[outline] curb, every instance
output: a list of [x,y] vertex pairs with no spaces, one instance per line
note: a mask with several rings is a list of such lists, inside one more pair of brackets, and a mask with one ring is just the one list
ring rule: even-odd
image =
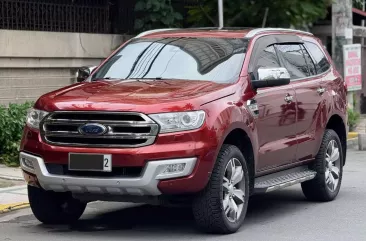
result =
[[358,137],[355,138],[347,139],[347,147],[348,149],[358,146]]
[[353,139],[357,137],[358,137],[358,132],[349,132],[347,138],[348,139]]
[[22,177],[17,177],[13,176],[3,175],[0,174],[0,179],[14,181],[24,181],[24,178]]
[[26,208],[30,206],[29,203],[14,203],[12,204],[0,204],[0,214],[8,213],[8,212],[21,209]]

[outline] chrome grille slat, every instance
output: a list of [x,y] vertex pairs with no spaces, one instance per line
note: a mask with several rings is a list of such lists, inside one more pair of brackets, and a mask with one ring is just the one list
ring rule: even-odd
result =
[[[118,138],[129,137],[130,139],[135,138],[142,137],[140,138],[149,137],[156,137],[147,135],[150,133],[106,133],[105,135],[101,136],[93,136],[93,138]],[[51,132],[44,132],[45,136],[54,136],[65,137],[70,136],[68,137],[83,138],[90,138],[90,136],[80,136],[80,133],[76,132],[72,132],[55,131]]]
[[[42,138],[45,142],[53,145],[66,146],[100,147],[139,147],[153,144],[159,131],[159,126],[151,119],[147,116],[141,113],[123,112],[91,112],[77,111],[73,112],[69,111],[63,111],[59,112],[54,112],[47,116],[42,123],[41,134]],[[82,134],[79,130],[80,127],[86,124],[92,124],[92,123],[104,125],[107,129],[106,133],[102,135],[90,135]],[[78,116],[85,118],[83,119],[78,119]],[[63,117],[62,119],[58,119],[57,117]],[[121,117],[121,121],[117,120]],[[135,121],[139,119],[140,121]]]
[[135,125],[142,124],[154,124],[154,122],[146,122],[128,121],[114,121],[96,120],[78,120],[60,119],[51,119],[47,122],[54,124],[63,124],[67,122],[67,123],[74,124],[79,124],[95,122],[100,123],[113,124],[117,125],[124,124],[128,125],[131,124],[137,124]]
[[94,136],[90,137],[92,136],[74,135],[62,134],[50,133],[52,134],[48,134],[47,137],[64,137],[79,138],[83,138],[104,139],[142,139],[153,138],[156,136],[151,136],[143,135],[139,136],[135,135],[130,136],[124,135],[108,135]]

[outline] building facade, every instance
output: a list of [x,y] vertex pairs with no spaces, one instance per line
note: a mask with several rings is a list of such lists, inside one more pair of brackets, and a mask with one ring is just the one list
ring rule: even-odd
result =
[[0,0],[0,104],[17,103],[36,100],[40,95],[53,90],[74,83],[76,71],[79,67],[87,65],[97,65],[117,47],[132,36],[130,33],[133,29],[133,11],[134,1],[86,0],[29,0],[25,1],[13,0]]

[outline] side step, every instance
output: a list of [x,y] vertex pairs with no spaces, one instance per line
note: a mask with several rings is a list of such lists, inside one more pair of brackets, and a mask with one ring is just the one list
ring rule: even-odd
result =
[[280,189],[300,183],[306,181],[313,179],[317,174],[315,171],[309,170],[307,166],[301,166],[303,167],[298,167],[275,173],[259,177],[255,179],[254,193],[265,193],[276,190]]

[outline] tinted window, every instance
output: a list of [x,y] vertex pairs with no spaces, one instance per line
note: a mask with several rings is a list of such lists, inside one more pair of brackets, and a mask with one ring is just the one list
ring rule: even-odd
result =
[[322,73],[326,71],[330,68],[330,65],[326,57],[321,49],[316,44],[308,42],[305,42],[305,45],[310,54],[314,60],[316,68],[318,74]]
[[302,78],[308,77],[309,76],[309,72],[307,64],[303,55],[303,51],[301,49],[300,45],[296,44],[292,44],[286,45],[288,44],[284,45],[277,45],[277,48],[284,62],[285,66],[289,72],[292,80]]
[[256,70],[261,67],[280,67],[280,63],[279,63],[278,59],[274,46],[272,45],[273,46],[268,46],[265,50],[261,52],[258,58],[256,66]]
[[310,74],[311,75],[316,75],[316,70],[313,60],[312,61],[311,57],[305,48],[301,45],[301,48],[303,52],[306,62],[307,63]]
[[91,79],[154,79],[158,78],[165,79],[199,80],[206,81],[212,81],[220,83],[228,83],[236,81],[240,74],[247,49],[248,40],[237,38],[170,38],[152,39],[142,38],[133,40],[121,49],[100,68]]

